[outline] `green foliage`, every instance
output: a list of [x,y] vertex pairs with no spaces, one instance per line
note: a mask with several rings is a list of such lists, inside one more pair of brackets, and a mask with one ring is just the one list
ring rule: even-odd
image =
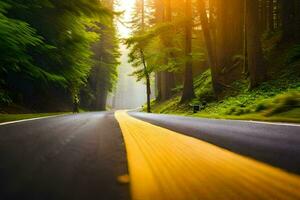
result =
[[81,105],[85,108],[91,110],[105,110],[106,108],[105,104],[108,92],[112,92],[116,83],[118,75],[117,71],[117,67],[119,64],[118,58],[120,57],[119,51],[118,40],[116,37],[116,31],[113,25],[113,20],[111,20],[111,24],[109,26],[99,25],[98,31],[101,36],[100,40],[93,44],[93,53],[94,51],[93,60],[95,61],[88,79],[87,85],[81,90],[81,97],[82,101]]
[[0,90],[0,105],[7,105],[11,103],[12,103],[12,101],[8,94],[7,94]]
[[267,102],[263,102],[264,104],[262,105],[264,105],[262,109],[266,111],[264,115],[266,116],[270,116],[281,113],[286,112],[295,108],[300,107],[300,91],[291,91],[277,96],[273,99],[272,100]]
[[[170,21],[162,21],[154,18],[155,14],[156,4],[153,0],[146,3],[150,5],[145,6],[145,13],[142,14],[141,2],[137,1],[132,23],[131,22],[133,33],[131,36],[125,40],[125,43],[131,51],[129,55],[129,61],[136,69],[133,74],[138,80],[142,80],[146,75],[155,72],[167,71],[172,72],[181,72],[187,59],[193,59],[193,61],[204,61],[204,53],[202,50],[194,53],[190,56],[185,56],[184,49],[184,36],[183,32],[186,20],[185,18],[175,18]],[[147,65],[146,69],[142,68],[141,49],[143,52],[145,60]],[[147,9],[149,7],[152,9]]]
[[210,102],[216,99],[215,98],[212,88],[212,85],[211,74],[210,70],[206,70],[206,71],[196,78],[194,82],[195,88],[197,88],[197,90],[195,90],[195,93],[199,102],[200,105],[205,105]]
[[10,8],[10,5],[0,1],[0,70],[1,74],[6,74],[14,72],[22,72],[27,74],[33,77],[43,77],[50,78],[52,75],[34,65],[32,61],[32,57],[28,53],[28,48],[43,45],[42,38],[36,34],[36,31],[27,23],[22,21],[9,18],[4,15],[8,12],[6,10]]
[[[172,113],[184,115],[191,115],[203,117],[229,118],[240,119],[270,120],[279,121],[284,121],[299,122],[297,120],[300,116],[300,79],[299,64],[297,65],[291,65],[287,68],[280,71],[277,76],[267,82],[265,82],[255,89],[253,90],[248,90],[248,83],[245,81],[237,81],[231,85],[234,89],[230,89],[222,99],[216,100],[212,93],[210,72],[209,70],[196,77],[194,81],[196,95],[198,97],[191,102],[183,105],[179,103],[179,95],[165,102],[156,103],[153,107],[153,111],[160,113]],[[197,104],[202,105],[202,109],[198,114],[194,115],[189,104]],[[178,87],[177,92],[182,89],[182,87]]]
[[128,62],[132,64],[133,67],[135,67],[135,71],[131,75],[136,77],[138,81],[145,79],[150,76],[154,69],[150,66],[148,64],[149,55],[147,55],[146,50],[151,40],[154,36],[147,28],[148,28],[146,23],[145,12],[144,8],[141,7],[144,6],[137,1],[135,10],[132,22],[131,23],[131,27],[133,31],[133,35],[130,37],[124,40],[124,43],[130,51],[128,55],[129,59]]
[[[53,107],[54,101],[61,105],[68,104],[71,108],[71,102],[74,96],[77,96],[81,88],[86,85],[92,66],[101,61],[93,58],[92,45],[100,39],[99,23],[104,27],[112,26],[113,11],[104,7],[101,3],[107,1],[89,0],[79,0],[75,1],[71,0],[60,1],[52,0],[13,0],[4,0],[0,2],[0,70],[1,86],[10,99],[16,103],[30,105],[31,104],[38,105],[45,108],[49,102]],[[99,78],[112,80],[112,85],[116,78],[116,48],[113,48],[113,53],[108,53],[102,56],[109,61],[103,61],[106,63],[105,70],[110,71],[112,67],[112,72],[104,74]],[[110,45],[101,47],[105,49],[110,49]],[[112,86],[108,85],[107,90],[112,90]],[[36,96],[33,103],[32,96]]]

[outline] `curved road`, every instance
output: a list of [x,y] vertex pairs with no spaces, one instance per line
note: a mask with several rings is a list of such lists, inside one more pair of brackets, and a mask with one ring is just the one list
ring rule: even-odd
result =
[[[7,200],[13,199],[50,200],[74,199],[75,200],[94,199],[115,200],[130,199],[129,185],[121,184],[117,181],[118,177],[128,173],[125,147],[121,130],[113,112],[96,112],[73,115],[69,115],[10,124],[0,126],[0,199]],[[224,120],[214,120],[164,115],[160,115],[132,112],[130,115],[159,126],[194,137],[229,150],[295,173],[300,174],[300,126],[296,125],[271,124]]]
[[300,174],[300,125],[296,124],[269,123],[248,121],[226,120],[218,120],[197,118],[169,115],[147,114],[138,112],[129,112],[132,116],[159,126],[181,133],[191,136],[227,149],[236,153],[251,157],[253,158],[295,173]]

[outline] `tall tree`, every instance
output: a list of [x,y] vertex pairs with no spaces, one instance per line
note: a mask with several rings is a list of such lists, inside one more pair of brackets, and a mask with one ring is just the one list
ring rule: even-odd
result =
[[197,0],[200,18],[202,30],[203,32],[205,43],[208,56],[208,61],[211,71],[212,81],[214,93],[215,93],[217,97],[222,90],[222,86],[219,84],[218,80],[218,76],[217,59],[216,51],[214,48],[213,42],[212,35],[210,31],[209,24],[209,20],[206,11],[204,0]]
[[[29,62],[25,62],[25,57],[18,57],[18,64],[23,63],[23,67],[18,67],[16,71],[10,73],[4,86],[15,93],[11,95],[14,102],[18,104],[23,104],[32,109],[40,111],[66,111],[71,109],[73,97],[77,96],[80,89],[86,82],[93,64],[91,45],[99,39],[99,35],[89,28],[94,26],[96,22],[102,21],[104,15],[109,17],[112,13],[102,7],[102,3],[97,0],[60,1],[50,0],[41,1],[29,0],[18,0],[12,1],[8,0],[4,0],[0,2],[12,4],[5,11],[4,16],[16,22],[22,29],[15,33],[27,32],[27,42],[23,42],[17,47],[25,52]],[[35,36],[41,41],[34,44],[28,36]],[[11,41],[17,45],[17,42],[11,34],[6,42]],[[11,23],[6,25],[1,31],[13,26]],[[28,41],[30,44],[24,46]]]
[[263,60],[262,48],[261,43],[260,30],[256,27],[259,22],[259,15],[258,11],[259,7],[259,0],[246,0],[247,14],[246,13],[247,23],[247,51],[248,59],[247,57],[250,79],[250,87],[251,89],[257,87],[266,77],[266,69]]
[[138,68],[133,74],[137,76],[138,80],[144,79],[146,84],[147,106],[147,112],[150,113],[151,111],[151,73],[154,71],[147,64],[147,62],[145,54],[145,50],[148,44],[147,39],[148,38],[145,38],[146,33],[145,4],[144,0],[137,0],[136,3],[136,10],[134,22],[133,27],[135,27],[134,34],[132,37],[127,39],[126,42],[127,46],[131,49],[129,55],[129,62],[133,64],[134,67]]
[[[164,20],[164,2],[161,0],[154,0],[154,18],[155,16],[154,24],[158,24],[163,22]],[[157,89],[156,100],[161,101],[163,99],[162,88],[162,76],[163,72],[159,71],[155,73],[156,89]]]
[[295,0],[295,25],[294,23],[295,36],[297,43],[300,44],[300,0]]
[[[147,69],[147,65],[146,63],[144,51],[142,47],[140,47],[140,54],[144,71],[146,81],[146,85],[147,101],[147,112],[150,113],[151,113],[151,85],[150,74],[148,70]],[[142,14],[141,21],[141,32],[144,33],[145,31],[145,4],[144,0],[141,0],[141,16]]]
[[[93,55],[94,64],[90,73],[86,86],[81,89],[81,106],[88,110],[106,110],[106,104],[108,95],[113,89],[117,79],[117,68],[119,64],[118,60],[119,56],[119,50],[118,41],[114,24],[114,18],[113,16],[101,23],[97,23],[97,27],[95,31],[100,35],[100,40],[96,42],[92,45]],[[110,0],[103,1],[105,7],[111,10],[113,9],[113,2],[114,1]]]
[[268,18],[267,16],[268,20],[267,23],[268,27],[268,31],[270,32],[274,31],[274,2],[273,0],[269,0],[268,3]]
[[281,19],[282,29],[282,40],[283,42],[288,41],[294,38],[295,30],[294,32],[295,16],[295,0],[280,0]]
[[190,0],[186,0],[185,3],[185,19],[186,17],[185,26],[185,54],[186,58],[185,65],[184,80],[183,93],[181,98],[181,102],[185,102],[195,97],[193,81],[193,77],[192,58],[191,59],[192,51],[192,29],[193,25],[192,20],[192,1]]
[[[240,77],[242,69],[242,64],[240,56],[243,52],[243,4],[243,0],[233,0],[229,1],[217,1],[216,6],[216,39],[216,45],[218,64],[218,76],[220,82],[226,83],[230,83],[234,81]],[[229,72],[231,75],[229,78],[228,75]],[[214,18],[211,15],[210,18]]]
[[[165,100],[169,99],[172,95],[172,90],[174,86],[174,74],[173,72],[169,72],[168,69],[161,72],[161,100]],[[171,0],[163,0],[164,6],[163,4],[164,11],[163,22],[167,23],[171,23],[172,21],[172,15]],[[164,34],[162,38],[165,48],[169,48],[168,49],[172,47],[172,41],[171,43],[172,38],[168,35]],[[168,52],[165,57],[164,61],[167,66],[168,64],[168,63],[171,59],[169,58],[173,56],[172,53]]]

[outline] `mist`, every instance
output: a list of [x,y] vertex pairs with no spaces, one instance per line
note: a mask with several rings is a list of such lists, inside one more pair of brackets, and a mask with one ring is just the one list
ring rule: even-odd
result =
[[134,69],[128,62],[128,54],[129,50],[124,45],[120,45],[121,55],[120,61],[121,63],[118,69],[118,82],[115,91],[111,96],[108,101],[108,105],[109,105],[114,109],[134,109],[142,106],[146,101],[146,87],[142,81],[138,82],[137,81],[135,77],[130,75],[133,73]]

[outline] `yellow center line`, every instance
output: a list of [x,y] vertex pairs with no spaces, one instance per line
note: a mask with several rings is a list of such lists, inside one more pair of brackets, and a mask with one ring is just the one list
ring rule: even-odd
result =
[[234,153],[203,141],[168,130],[134,118],[128,115],[126,111],[116,111],[115,116],[119,123],[122,131],[126,146],[130,178],[132,196],[133,200],[203,200],[254,200],[258,199],[283,200],[300,200],[300,177],[282,170],[254,160]]

